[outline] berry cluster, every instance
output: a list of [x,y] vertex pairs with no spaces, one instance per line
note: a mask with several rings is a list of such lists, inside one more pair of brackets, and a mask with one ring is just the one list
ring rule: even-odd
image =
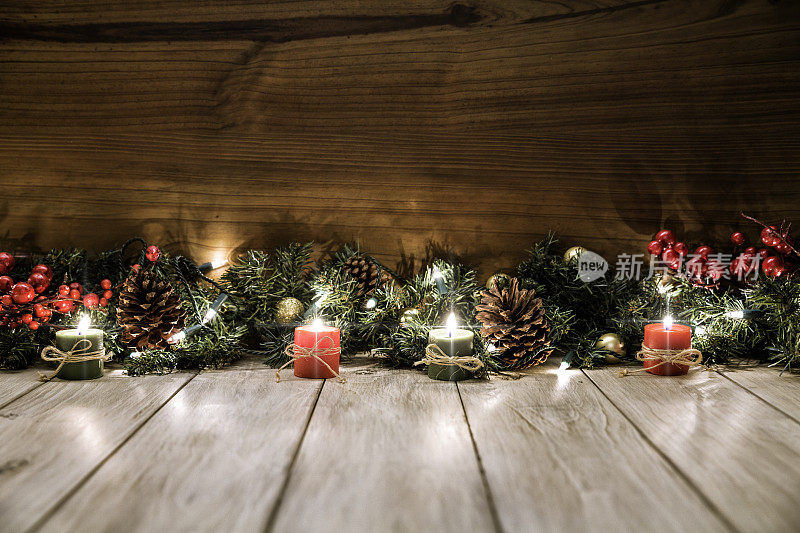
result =
[[699,245],[692,254],[688,254],[688,246],[683,242],[677,241],[673,232],[667,229],[660,230],[648,246],[649,254],[658,257],[670,270],[679,271],[685,264],[686,276],[697,286],[716,287],[722,278],[735,277],[743,281],[749,276],[756,277],[760,271],[768,277],[780,277],[794,273],[797,269],[797,255],[792,245],[788,231],[782,233],[773,226],[763,228],[760,241],[767,247],[758,248],[751,246],[745,247],[747,240],[743,232],[733,232],[729,238],[734,246],[734,253],[716,253],[709,245]]
[[102,297],[95,293],[84,294],[84,289],[78,282],[60,285],[56,294],[48,293],[53,277],[53,271],[49,266],[42,264],[34,266],[26,281],[15,281],[10,275],[15,265],[14,257],[6,252],[0,252],[0,325],[13,329],[25,325],[32,330],[37,330],[41,324],[49,322],[54,312],[65,314],[72,312],[76,305],[82,305],[90,309],[107,306],[109,299],[113,297],[111,280],[105,279],[100,284],[103,290]]

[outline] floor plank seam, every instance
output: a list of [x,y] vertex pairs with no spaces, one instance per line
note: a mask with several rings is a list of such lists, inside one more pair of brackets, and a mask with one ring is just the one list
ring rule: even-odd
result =
[[113,449],[104,457],[88,472],[49,509],[43,513],[41,517],[27,530],[30,532],[40,530],[51,517],[76,493],[121,449],[160,411],[187,385],[200,373],[196,372],[177,388],[161,405],[134,427],[132,431]]
[[279,510],[283,502],[285,494],[291,479],[291,475],[294,468],[316,408],[324,386],[327,381],[323,379],[318,390],[315,398],[308,415],[305,426],[287,468],[286,474],[275,501],[271,509],[264,529],[265,533],[268,533],[274,530],[275,524]]
[[476,440],[473,433],[458,383],[455,383],[462,409],[462,410],[476,458],[480,474],[486,495],[495,530],[499,533],[505,533],[499,515],[494,498],[477,444]]
[[732,532],[742,533],[707,496],[700,489],[671,458],[662,451],[639,427],[605,392],[585,370],[580,370],[603,396],[621,415],[634,429],[641,437],[667,464],[697,495],[698,497],[706,506],[721,522],[725,526]]
[[761,396],[744,385],[737,382],[729,377],[723,372],[717,370],[716,373],[723,377],[727,380],[746,391],[768,405],[780,413],[786,416],[795,422],[800,424],[800,420],[799,420],[789,413],[781,409],[770,402]]
[[41,383],[36,384],[28,390],[21,393],[7,401],[1,405],[0,404],[0,409],[4,409],[21,398],[32,392],[37,389],[41,386],[45,384],[44,382],[39,382]]

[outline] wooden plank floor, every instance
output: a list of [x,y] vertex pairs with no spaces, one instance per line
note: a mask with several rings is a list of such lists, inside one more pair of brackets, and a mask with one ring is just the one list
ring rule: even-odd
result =
[[114,370],[98,381],[37,383],[35,370],[0,374],[0,531],[483,531],[797,531],[800,527],[800,377],[769,369],[701,371],[677,379],[635,374],[621,379],[614,368],[558,371],[554,363],[538,367],[519,380],[436,382],[417,371],[383,369],[370,359],[359,359],[343,367],[347,383],[294,379],[288,372],[279,384],[270,370],[251,360],[217,371],[131,378]]

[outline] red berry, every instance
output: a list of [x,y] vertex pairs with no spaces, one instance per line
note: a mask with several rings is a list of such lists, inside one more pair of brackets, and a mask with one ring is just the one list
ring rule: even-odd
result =
[[680,261],[681,257],[679,253],[673,249],[669,248],[662,253],[662,258],[667,264],[671,269],[675,270],[679,269],[680,265]]
[[110,280],[109,279],[105,279],[101,281],[101,285],[100,283],[102,289],[107,290],[111,288],[112,284]]
[[68,296],[70,292],[70,288],[66,285],[60,285],[58,289],[59,295],[64,296]]
[[652,255],[659,255],[661,254],[663,250],[662,245],[660,241],[655,240],[650,242],[647,248],[649,253]]
[[750,254],[748,255],[755,256],[757,252],[758,254],[756,247],[752,246],[745,248],[745,253]]
[[82,293],[83,292],[83,288],[81,284],[76,282],[73,282],[69,284],[69,288],[75,290],[77,290]]
[[4,306],[9,307],[13,305],[13,301],[11,296],[7,294],[0,297],[0,301]]
[[688,249],[687,245],[683,242],[678,242],[673,245],[673,249],[681,255],[686,255]]
[[40,326],[40,324],[39,323],[35,321],[31,321],[28,325],[29,328],[34,331],[38,329]]
[[37,317],[41,317],[45,315],[45,309],[43,305],[38,303],[33,306],[34,313]]
[[775,246],[779,241],[779,236],[777,232],[777,228],[775,226],[771,226],[763,229],[761,233],[761,239],[764,244],[771,247]]
[[34,267],[31,272],[34,273],[40,273],[46,277],[48,281],[52,279],[53,275],[52,269],[48,266],[43,264],[39,264]]
[[83,298],[83,302],[84,306],[88,308],[92,308],[96,307],[99,303],[99,297],[94,293],[89,293]]
[[106,298],[100,298],[99,303],[100,306],[102,307],[106,307],[108,304],[108,299]]
[[4,275],[13,270],[15,263],[14,257],[7,252],[0,252],[0,275]]
[[30,275],[28,279],[29,284],[35,287],[42,286],[46,287],[49,283],[49,279],[43,274],[39,272],[35,272]]
[[694,253],[699,256],[706,257],[714,253],[713,249],[709,246],[705,245],[704,245],[697,247]]
[[768,249],[764,248],[760,248],[757,252],[761,257],[762,259],[768,257],[770,253]]
[[15,303],[20,304],[25,304],[31,302],[35,296],[35,291],[33,287],[27,283],[23,282],[19,282],[12,287],[11,296]]
[[777,251],[782,254],[788,254],[791,250],[791,249],[790,245],[782,240],[781,240],[774,246],[776,251]]
[[33,318],[33,316],[31,314],[27,313],[25,314],[23,314],[21,319],[22,323],[26,324],[30,324],[32,322]]
[[783,262],[779,257],[775,256],[770,256],[763,260],[762,265],[762,269],[765,274],[769,275],[773,275],[775,269],[779,267],[783,267]]
[[13,279],[9,276],[0,276],[0,292],[6,292],[10,291],[13,285]]
[[733,244],[737,246],[740,246],[744,244],[746,239],[745,238],[744,234],[740,232],[733,232],[730,237]]
[[146,255],[145,253],[147,259],[152,262],[156,262],[159,258],[161,254],[160,249],[156,246],[151,244],[146,250]]
[[786,266],[780,265],[775,267],[771,274],[774,277],[780,277],[784,275],[787,271],[785,267]]
[[655,240],[659,241],[663,244],[670,245],[675,242],[675,236],[671,230],[664,229],[656,233]]
[[56,302],[55,306],[56,310],[60,312],[65,314],[71,312],[73,306],[73,302],[68,300],[61,300]]
[[71,289],[69,292],[69,297],[75,300],[77,300],[81,298],[81,294],[79,290],[77,289]]
[[111,299],[113,296],[113,292],[109,290],[105,290],[102,296],[102,298],[104,298],[107,300]]
[[39,286],[35,286],[34,289],[37,294],[42,294],[46,289],[47,291],[48,285],[37,285]]

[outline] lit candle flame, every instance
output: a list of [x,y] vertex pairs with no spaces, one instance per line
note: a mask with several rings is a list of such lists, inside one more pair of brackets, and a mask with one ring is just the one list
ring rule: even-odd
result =
[[89,329],[91,325],[89,315],[83,314],[80,319],[77,326],[77,330],[78,334],[83,334]]
[[673,325],[674,321],[671,315],[666,315],[663,320],[663,325],[664,329],[668,331],[671,330]]
[[448,332],[448,336],[452,336],[457,326],[455,314],[451,312],[447,319],[446,324],[446,328]]
[[311,327],[315,330],[321,330],[325,325],[325,324],[322,318],[316,318],[313,322]]

